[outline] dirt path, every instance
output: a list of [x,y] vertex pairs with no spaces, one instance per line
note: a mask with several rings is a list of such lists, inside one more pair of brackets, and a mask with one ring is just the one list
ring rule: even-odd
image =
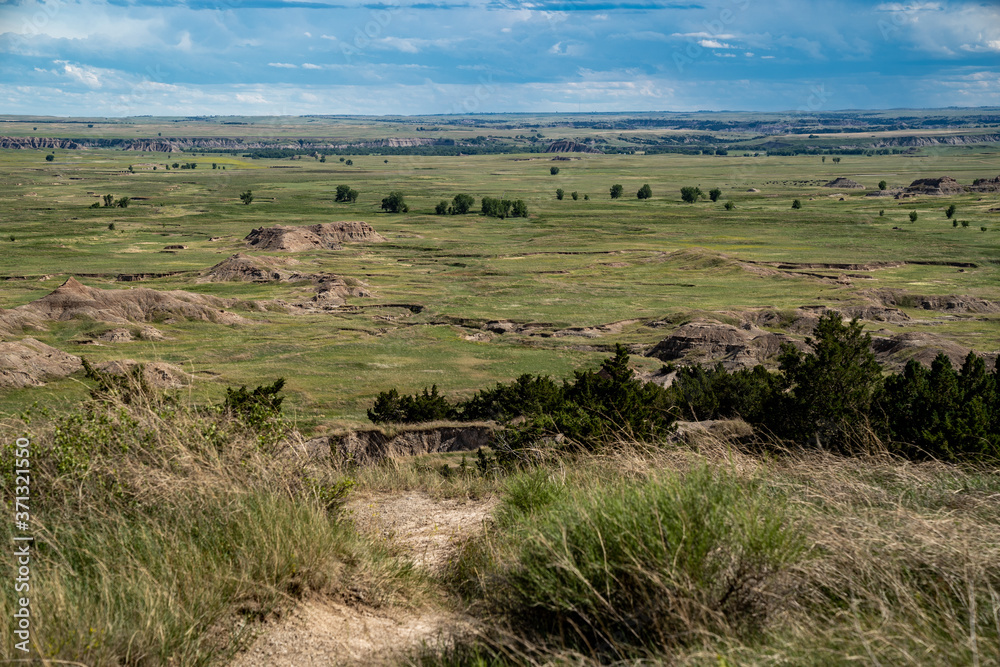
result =
[[[399,654],[424,642],[430,644],[471,628],[471,618],[435,609],[366,608],[326,599],[312,599],[301,604],[263,633],[248,650],[233,661],[233,667],[303,667],[325,665],[372,665],[397,663]],[[423,492],[412,491],[399,494],[371,494],[353,499],[347,506],[360,530],[398,542],[418,566],[439,569],[448,562],[456,542],[480,528],[495,504],[494,499],[474,501],[463,499],[435,500]]]

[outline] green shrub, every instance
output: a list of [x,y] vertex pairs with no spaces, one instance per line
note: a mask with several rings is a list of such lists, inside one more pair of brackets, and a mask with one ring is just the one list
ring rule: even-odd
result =
[[802,207],[801,201],[798,199],[794,199],[791,206],[792,209],[801,209]]
[[556,175],[560,172],[560,168],[556,166],[552,166],[551,168],[550,166],[550,174],[552,175]]
[[355,203],[358,197],[359,192],[347,185],[338,185],[336,189],[335,200],[336,202],[349,203]]
[[407,213],[409,210],[408,205],[405,203],[404,196],[400,191],[393,191],[386,197],[381,200],[381,210],[391,213]]
[[733,201],[729,200],[730,201],[727,201],[724,207],[727,211],[730,211],[734,209],[735,205]]
[[565,194],[563,189],[559,187],[556,191],[556,196],[557,200],[563,200]]
[[681,196],[683,202],[690,203],[696,203],[703,193],[700,188],[692,186],[686,186],[681,188]]
[[645,184],[637,191],[637,198],[641,200],[648,199],[652,197],[652,191],[649,184]]
[[612,199],[616,199],[620,198],[623,194],[624,190],[623,186],[619,184],[616,184],[611,187],[610,192],[610,196]]
[[717,188],[714,188],[709,191],[709,197],[712,202],[716,202],[720,198],[722,193],[721,189]]

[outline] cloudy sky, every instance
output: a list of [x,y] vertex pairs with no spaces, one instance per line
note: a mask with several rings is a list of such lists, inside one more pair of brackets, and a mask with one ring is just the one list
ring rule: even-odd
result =
[[0,113],[104,116],[222,114],[409,114],[516,111],[757,110],[809,110],[1000,105],[1000,2],[864,2],[852,0],[703,0],[699,3],[639,0],[401,0],[375,4],[355,0],[0,0]]

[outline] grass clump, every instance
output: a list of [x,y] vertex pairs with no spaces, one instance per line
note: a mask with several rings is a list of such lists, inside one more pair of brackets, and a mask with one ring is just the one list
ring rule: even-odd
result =
[[459,562],[459,570],[474,574],[480,597],[522,637],[537,643],[562,643],[562,648],[622,659],[699,642],[707,636],[745,637],[761,631],[774,605],[769,593],[781,572],[801,556],[803,541],[781,502],[759,485],[742,483],[729,473],[702,466],[683,474],[663,473],[638,482],[626,481],[595,486],[577,485],[559,489],[560,482],[531,472],[511,482],[499,515],[502,528],[492,551],[472,547],[465,556],[480,563]]

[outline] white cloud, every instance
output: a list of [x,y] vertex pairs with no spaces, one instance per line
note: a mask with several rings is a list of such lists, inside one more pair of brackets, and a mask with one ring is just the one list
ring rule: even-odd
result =
[[691,32],[689,33],[672,33],[670,37],[687,38],[718,39],[733,39],[737,36],[733,34],[716,34],[705,32]]
[[66,61],[55,61],[55,64],[62,65],[63,73],[70,78],[92,89],[97,89],[102,87],[102,81],[97,68],[72,64]]
[[731,49],[735,48],[733,45],[715,40],[711,39],[703,39],[698,42],[701,46],[706,48],[719,49]]
[[302,66],[303,69],[315,70],[319,70],[324,68],[322,66],[311,63],[303,63]]
[[943,8],[941,3],[937,2],[916,2],[907,4],[894,2],[892,3],[883,3],[876,6],[874,11],[893,12],[908,12],[931,11],[941,11]]
[[603,14],[597,14],[593,16],[593,19],[597,21],[606,21],[610,18],[608,14],[601,13]]
[[752,52],[746,52],[745,51],[744,56],[749,57],[753,57],[756,55]]
[[272,62],[267,64],[268,66],[278,68],[293,69],[297,69],[298,67],[297,65],[289,63]]
[[325,39],[333,41],[338,41],[338,38],[335,36],[324,34],[322,34],[320,38]]
[[309,31],[303,33],[304,35],[305,36],[311,38],[312,36],[312,35]]
[[183,51],[190,51],[192,47],[192,42],[190,33],[186,31],[183,31],[180,36],[180,40],[175,46],[179,49]]

